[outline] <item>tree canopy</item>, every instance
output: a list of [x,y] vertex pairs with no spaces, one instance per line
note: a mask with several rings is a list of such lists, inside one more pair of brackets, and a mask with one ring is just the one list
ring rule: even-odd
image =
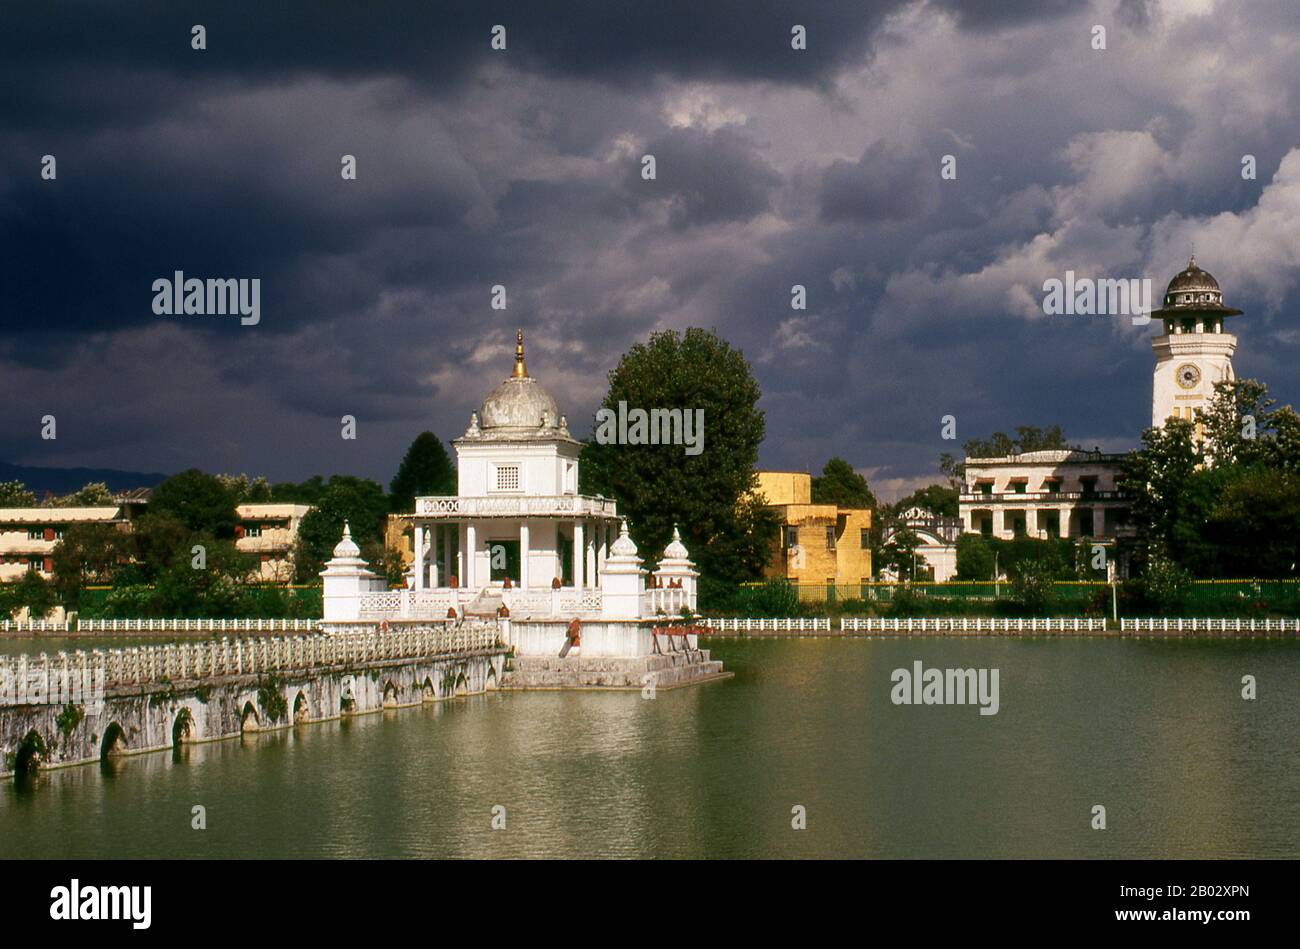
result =
[[390,485],[390,510],[395,513],[411,512],[414,507],[414,499],[419,496],[446,496],[455,494],[457,487],[456,471],[443,444],[434,433],[426,431],[419,434],[409,447]]
[[150,514],[170,515],[183,524],[191,531],[207,533],[219,539],[230,539],[234,537],[237,520],[234,497],[218,477],[204,473],[196,469],[189,469],[165,480],[152,491],[148,508]]
[[760,579],[777,531],[776,516],[752,494],[757,483],[755,467],[765,428],[764,414],[757,406],[761,391],[743,354],[712,332],[692,327],[683,334],[665,330],[632,347],[609,374],[609,387],[601,406],[616,412],[620,401],[632,408],[704,410],[704,437],[701,453],[688,456],[681,445],[601,444],[593,438],[584,445],[580,467],[583,493],[615,497],[643,556],[653,562],[668,543],[675,523],[700,570],[702,599],[732,594],[736,583]]
[[1125,463],[1119,486],[1132,500],[1132,521],[1138,533],[1138,561],[1150,564],[1167,560],[1198,578],[1293,578],[1300,563],[1300,417],[1288,406],[1275,408],[1263,383],[1248,379],[1217,383],[1212,400],[1198,416],[1204,438],[1198,439],[1194,421],[1176,418],[1143,433],[1141,449],[1131,453]]
[[835,504],[842,508],[868,508],[874,511],[878,508],[878,503],[865,478],[860,474],[843,458],[833,456],[825,464],[821,475],[811,478],[811,499],[813,504]]

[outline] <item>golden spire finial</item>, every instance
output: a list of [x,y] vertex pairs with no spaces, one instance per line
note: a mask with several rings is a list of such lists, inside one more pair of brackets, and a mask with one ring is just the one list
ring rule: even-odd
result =
[[523,343],[524,335],[522,329],[519,329],[517,333],[517,341],[515,359],[515,363],[513,373],[513,378],[524,378],[528,376],[525,364],[524,349]]

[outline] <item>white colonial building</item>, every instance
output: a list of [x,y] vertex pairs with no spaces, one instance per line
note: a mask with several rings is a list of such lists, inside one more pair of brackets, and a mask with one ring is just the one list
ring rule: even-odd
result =
[[[962,530],[1005,539],[1021,536],[1044,538],[1090,538],[1102,543],[1121,542],[1133,534],[1129,521],[1129,502],[1117,484],[1125,455],[1077,450],[1039,451],[994,458],[966,458],[965,481],[959,501]],[[1232,364],[1238,338],[1224,331],[1224,319],[1242,312],[1225,306],[1217,280],[1197,266],[1193,256],[1186,267],[1169,282],[1162,307],[1151,314],[1163,331],[1151,339],[1155,360],[1152,395],[1152,427],[1161,427],[1170,417],[1195,421],[1196,413],[1212,399],[1214,383],[1235,379]]]
[[414,532],[414,560],[405,590],[387,590],[361,560],[355,544],[346,535],[323,573],[326,622],[360,622],[443,619],[451,616],[510,617],[517,655],[552,655],[565,638],[565,624],[576,618],[588,625],[582,635],[586,655],[646,656],[654,647],[647,621],[680,617],[697,609],[697,574],[677,531],[653,573],[646,570],[612,499],[578,494],[580,443],[572,438],[552,396],[526,371],[522,331],[518,334],[513,374],[490,393],[462,436],[454,440],[458,463],[458,493],[451,497],[419,497],[409,518]]

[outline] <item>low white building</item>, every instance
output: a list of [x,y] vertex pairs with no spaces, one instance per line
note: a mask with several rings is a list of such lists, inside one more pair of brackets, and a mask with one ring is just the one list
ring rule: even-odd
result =
[[250,503],[237,505],[236,547],[240,552],[257,556],[259,560],[258,576],[261,580],[287,583],[293,581],[294,571],[293,554],[301,521],[312,509],[310,505],[290,503]]
[[326,623],[375,622],[493,616],[509,617],[516,655],[555,656],[567,638],[568,623],[577,618],[583,626],[581,655],[620,657],[646,656],[659,649],[650,630],[656,620],[677,619],[697,609],[697,574],[676,529],[654,572],[647,571],[612,499],[577,494],[580,443],[571,437],[553,398],[526,371],[522,332],[518,334],[513,374],[489,394],[461,437],[454,440],[458,463],[458,494],[450,497],[419,497],[409,518],[414,530],[414,560],[406,590],[389,591],[367,568],[347,535],[322,573]]
[[120,504],[88,507],[36,507],[0,509],[0,582],[18,580],[29,570],[34,570],[47,579],[53,574],[53,551],[62,540],[67,529],[73,525],[96,524],[113,526],[125,531],[129,527]]
[[[942,583],[950,580],[956,575],[956,538],[962,531],[963,523],[961,518],[941,516],[919,506],[910,508],[884,526],[881,544],[887,546],[899,531],[906,529],[915,535],[919,541],[915,549],[918,558],[923,558],[925,565],[931,570],[933,581]],[[881,568],[881,578],[890,581],[898,581],[895,571],[889,568]]]

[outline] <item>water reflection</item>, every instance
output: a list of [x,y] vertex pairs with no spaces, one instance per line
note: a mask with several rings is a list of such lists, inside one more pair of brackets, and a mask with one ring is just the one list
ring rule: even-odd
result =
[[[213,743],[187,744],[171,753],[116,757],[99,766],[50,771],[0,787],[0,856],[351,857],[909,857],[1298,856],[1300,835],[1300,642],[1009,640],[757,640],[713,643],[737,678],[701,687],[656,693],[497,692]],[[997,667],[1001,676],[1001,711],[982,717],[974,707],[893,706],[889,700],[890,672],[920,658],[929,667]],[[1239,682],[1246,671],[1260,677],[1259,699],[1242,702]],[[1089,830],[1090,808],[1107,806],[1109,830]],[[206,808],[207,831],[190,829],[194,805]],[[807,830],[790,828],[794,805],[806,807]],[[496,805],[505,808],[505,830],[491,829]]]

